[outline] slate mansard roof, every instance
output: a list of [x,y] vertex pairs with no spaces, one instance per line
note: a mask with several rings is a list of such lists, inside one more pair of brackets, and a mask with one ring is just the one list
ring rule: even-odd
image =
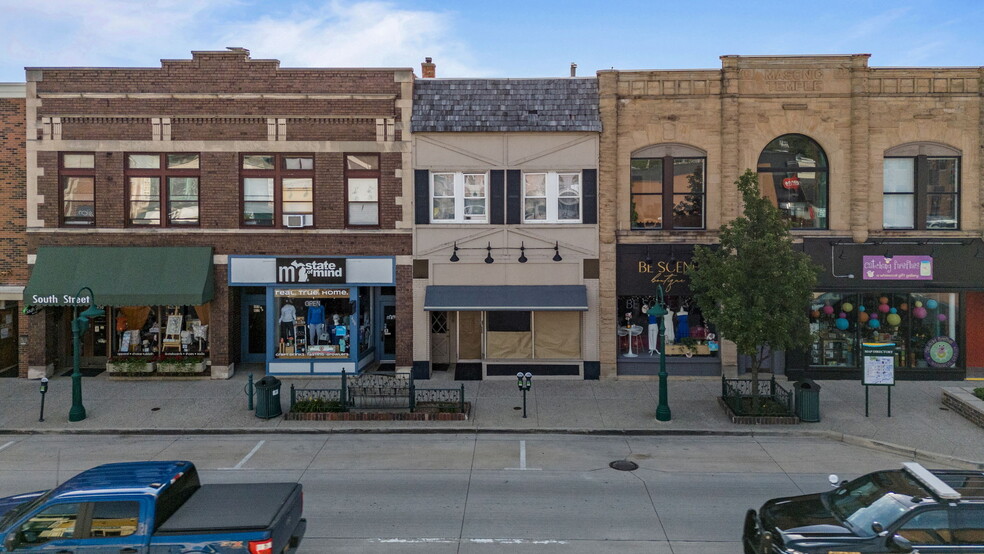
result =
[[550,79],[419,79],[415,81],[412,126],[412,132],[601,132],[602,128],[598,108],[598,84],[596,78],[554,78]]

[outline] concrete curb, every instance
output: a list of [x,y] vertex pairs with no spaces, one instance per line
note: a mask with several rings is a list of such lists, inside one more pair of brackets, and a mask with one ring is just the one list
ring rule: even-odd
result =
[[486,435],[502,434],[529,435],[540,434],[557,435],[628,436],[657,436],[756,437],[809,436],[833,440],[851,445],[905,456],[918,460],[949,465],[954,467],[973,470],[984,470],[984,461],[975,461],[863,437],[829,431],[769,429],[729,430],[677,429],[672,430],[646,429],[485,428],[437,427],[417,428],[368,428],[347,427],[326,429],[286,428],[259,428],[255,429],[235,428],[215,428],[183,429],[170,428],[150,429],[88,429],[0,430],[0,434],[9,435],[187,435],[268,435],[275,434],[298,435],[363,434],[455,434],[470,433]]

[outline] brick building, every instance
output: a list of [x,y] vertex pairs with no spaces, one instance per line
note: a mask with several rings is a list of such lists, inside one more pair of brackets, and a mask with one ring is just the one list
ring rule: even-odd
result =
[[[733,346],[708,337],[715,331],[705,323],[690,298],[685,273],[695,244],[714,244],[718,227],[741,213],[734,181],[747,167],[757,172],[763,193],[774,201],[789,220],[796,243],[823,268],[809,313],[815,343],[805,352],[778,353],[775,370],[821,378],[859,378],[862,365],[861,342],[891,342],[899,378],[962,378],[968,366],[984,366],[984,245],[981,241],[984,112],[981,68],[872,68],[867,55],[771,57],[723,56],[721,70],[599,71],[600,110],[603,127],[599,164],[599,216],[601,255],[601,376],[654,375],[659,369],[650,358],[628,356],[615,331],[627,325],[647,326],[642,306],[652,302],[656,282],[665,285],[672,314],[666,319],[675,343],[666,346],[671,374],[718,375],[739,365]],[[686,358],[682,337],[698,350]]]
[[0,373],[14,375],[26,373],[26,359],[19,354],[24,347],[21,340],[21,330],[26,329],[27,320],[19,308],[24,286],[27,280],[25,218],[25,85],[21,83],[0,83]]
[[243,362],[262,362],[270,374],[321,374],[357,371],[380,362],[411,367],[411,203],[412,185],[403,169],[409,166],[409,121],[413,75],[411,69],[282,69],[276,60],[252,60],[247,49],[231,48],[226,51],[193,52],[190,60],[163,60],[160,68],[28,68],[27,77],[26,227],[30,280],[24,293],[25,302],[41,310],[29,318],[28,374],[49,375],[70,365],[72,306],[101,305],[107,314],[92,321],[81,342],[84,365],[134,368],[148,358],[207,357],[213,378],[227,377]]

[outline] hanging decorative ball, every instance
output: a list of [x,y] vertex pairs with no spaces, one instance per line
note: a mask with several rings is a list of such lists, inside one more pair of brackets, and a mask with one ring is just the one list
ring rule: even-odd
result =
[[909,307],[907,303],[901,303],[899,306],[899,310],[903,311],[907,311]]
[[834,310],[833,306],[827,305],[822,308],[823,313],[827,315],[829,315],[833,314]]
[[894,327],[900,325],[901,321],[901,317],[897,314],[894,313],[887,315],[886,320],[887,324]]
[[933,299],[929,299],[925,304],[925,306],[929,309],[936,309],[938,306],[938,302]]
[[869,326],[874,329],[880,328],[880,326],[881,322],[879,320],[875,319],[871,319],[869,322]]
[[921,301],[917,301],[914,304],[916,308],[924,306],[923,305],[923,303]]
[[937,319],[942,322],[946,321],[947,319],[947,318],[946,314],[941,314],[943,313],[939,314],[938,313]]
[[849,326],[849,323],[847,319],[843,318],[837,318],[839,319],[835,320],[835,324],[836,328],[843,331],[843,330],[847,330]]
[[858,310],[860,312],[864,312],[866,311],[866,307],[863,305],[859,305]]
[[818,310],[813,310],[811,313],[811,317],[815,319],[818,319],[820,316],[820,311]]
[[869,314],[865,312],[860,312],[858,316],[858,320],[860,323],[864,323],[869,321]]
[[896,314],[898,311],[897,309],[893,307],[888,311],[892,314]]
[[879,318],[879,314],[875,313],[871,313],[870,315],[870,319],[873,320],[878,320]]
[[840,312],[839,314],[839,318],[843,318],[842,319],[847,317],[847,313],[845,312]]
[[919,306],[913,309],[913,316],[919,319],[925,318],[927,314],[927,309],[921,306]]
[[844,302],[841,307],[844,312],[851,312],[853,309],[853,305],[849,302]]
[[878,310],[883,313],[888,313],[891,309],[889,305],[883,303],[878,306]]
[[888,299],[887,297],[883,296],[879,298],[880,305],[881,304],[887,304],[889,300]]

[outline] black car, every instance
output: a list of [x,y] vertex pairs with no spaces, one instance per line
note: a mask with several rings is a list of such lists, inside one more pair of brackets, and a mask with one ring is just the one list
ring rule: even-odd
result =
[[822,493],[772,499],[763,504],[759,511],[749,510],[744,522],[743,541],[745,554],[829,554],[913,552],[921,554],[936,553],[984,553],[984,471],[946,470],[928,470],[917,463],[908,462],[901,469],[874,472],[849,482],[840,482],[834,474],[830,478],[836,489]]

